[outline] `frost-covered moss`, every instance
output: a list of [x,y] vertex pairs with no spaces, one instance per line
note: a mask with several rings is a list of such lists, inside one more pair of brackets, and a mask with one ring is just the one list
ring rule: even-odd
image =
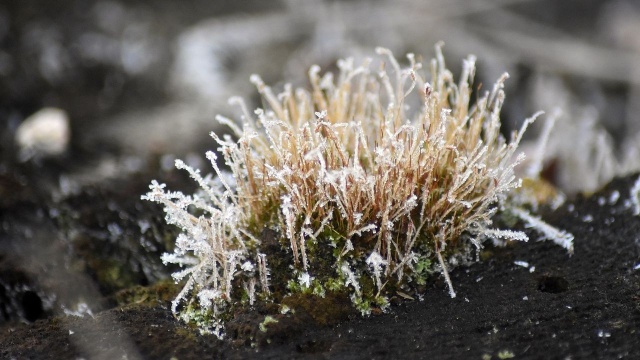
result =
[[352,59],[338,61],[339,74],[321,74],[319,67],[312,67],[309,73],[311,90],[294,89],[287,84],[278,96],[256,76],[251,76],[266,106],[250,113],[240,98],[230,100],[241,109],[240,123],[218,116],[219,121],[228,125],[237,137],[212,135],[230,172],[219,170],[217,153],[207,152],[216,176],[206,176],[177,160],[176,166],[189,172],[202,189],[194,195],[165,191],[164,186],[154,181],[144,198],[164,204],[168,222],[184,230],[177,239],[174,253],[165,255],[162,261],[181,265],[185,269],[172,275],[176,281],[186,281],[172,307],[184,320],[197,322],[220,332],[231,307],[241,302],[276,301],[297,294],[325,297],[328,292],[349,294],[353,306],[365,314],[388,306],[390,297],[409,297],[434,271],[444,274],[452,297],[456,295],[447,272],[448,259],[464,260],[487,239],[528,240],[523,232],[494,229],[491,216],[509,206],[509,194],[521,184],[512,171],[521,158],[515,154],[523,132],[533,118],[526,120],[522,129],[507,140],[500,133],[500,112],[504,99],[503,85],[506,75],[472,105],[471,97],[476,60],[472,55],[464,61],[461,78],[455,83],[438,46],[436,58],[430,62],[428,82],[413,54],[407,55],[408,67],[403,68],[387,49],[377,49],[382,58],[356,65]]

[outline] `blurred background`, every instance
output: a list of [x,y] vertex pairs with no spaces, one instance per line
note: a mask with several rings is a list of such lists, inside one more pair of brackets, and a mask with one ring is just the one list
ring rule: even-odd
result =
[[217,113],[233,117],[238,113],[226,103],[230,96],[241,95],[255,107],[261,103],[248,77],[255,72],[278,90],[287,82],[305,87],[307,71],[313,63],[331,71],[337,58],[375,56],[375,46],[389,47],[400,60],[409,51],[428,62],[438,41],[445,41],[444,52],[450,69],[457,72],[468,53],[478,56],[476,82],[488,90],[503,72],[509,72],[503,116],[504,133],[517,129],[524,119],[541,109],[547,113],[531,129],[530,138],[541,132],[550,119],[556,119],[545,153],[545,175],[568,193],[595,190],[613,176],[640,170],[640,2],[633,0],[508,0],[246,1],[193,0],[189,1],[4,0],[0,4],[0,256],[0,319],[32,321],[62,308],[71,315],[100,307],[98,299],[133,285],[148,285],[168,276],[158,257],[174,241],[159,208],[138,199],[153,178],[170,183],[169,188],[187,190],[191,182],[172,168],[176,157],[206,171],[203,152],[215,146],[208,132],[222,130],[213,118]]
[[[569,190],[593,189],[613,173],[629,170],[630,164],[621,164],[631,151],[630,138],[640,130],[640,90],[640,3],[630,0],[599,1],[595,0],[505,0],[297,1],[138,1],[62,1],[6,0],[0,6],[0,127],[3,155],[23,161],[46,151],[21,148],[34,146],[16,141],[16,131],[24,120],[41,108],[56,107],[67,114],[70,133],[57,136],[69,141],[62,151],[52,152],[89,172],[107,157],[112,163],[109,169],[103,165],[96,177],[134,170],[150,155],[169,154],[196,159],[211,143],[207,134],[218,127],[214,114],[235,114],[227,104],[228,96],[239,95],[257,101],[256,93],[247,79],[255,72],[277,88],[285,81],[304,86],[308,67],[314,63],[329,71],[337,58],[374,56],[375,46],[389,47],[400,58],[410,51],[430,60],[436,42],[445,41],[444,51],[450,68],[456,71],[469,53],[478,56],[477,84],[483,83],[486,90],[505,71],[512,75],[507,84],[507,102],[503,117],[506,133],[536,111],[561,112],[554,132],[576,135],[575,131],[561,132],[566,127],[579,128],[586,133],[578,139],[595,136],[620,163],[602,175],[594,173],[594,183],[571,185],[570,178],[557,180]],[[565,149],[551,141],[549,157],[569,157],[575,148]]]

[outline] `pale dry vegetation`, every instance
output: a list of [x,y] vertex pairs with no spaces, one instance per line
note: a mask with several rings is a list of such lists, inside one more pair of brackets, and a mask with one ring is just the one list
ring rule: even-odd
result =
[[[358,65],[351,59],[338,62],[339,74],[321,74],[317,66],[308,72],[312,90],[294,89],[288,84],[278,96],[256,76],[252,77],[265,103],[252,114],[238,97],[230,101],[241,109],[240,125],[224,117],[217,118],[232,129],[236,137],[213,135],[230,173],[218,169],[214,152],[207,153],[217,176],[204,176],[179,161],[177,167],[187,170],[203,190],[192,196],[166,191],[155,181],[144,198],[164,204],[168,222],[182,228],[174,254],[166,254],[163,261],[187,267],[174,275],[175,280],[187,279],[186,285],[172,306],[186,320],[200,322],[220,334],[228,307],[241,301],[276,300],[286,292],[307,292],[323,297],[327,291],[348,291],[355,306],[365,314],[373,307],[386,308],[389,296],[400,294],[407,298],[434,270],[444,274],[452,296],[456,296],[447,272],[448,259],[470,259],[474,248],[479,249],[485,240],[528,240],[523,232],[493,228],[492,216],[509,208],[509,193],[521,184],[512,171],[521,158],[515,154],[523,132],[534,117],[525,121],[523,128],[507,141],[500,133],[500,112],[504,99],[503,85],[506,75],[471,104],[476,59],[472,55],[464,61],[460,78],[456,83],[437,46],[437,57],[428,64],[429,79],[424,78],[422,66],[411,53],[407,57],[408,67],[403,68],[387,49],[377,49],[381,58]],[[289,257],[288,282],[287,289],[271,289],[269,273],[270,254],[263,253],[261,236],[266,228],[274,230]],[[563,238],[565,248],[571,245],[572,236],[559,231],[552,236]],[[511,214],[528,217],[529,213],[520,208]]]

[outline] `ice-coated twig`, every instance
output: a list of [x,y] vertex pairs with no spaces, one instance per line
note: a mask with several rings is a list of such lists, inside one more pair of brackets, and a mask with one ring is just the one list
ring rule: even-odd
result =
[[436,254],[439,262],[441,266],[442,272],[448,286],[449,294],[451,298],[455,298],[456,294],[454,290],[452,281],[451,280],[445,263],[440,251],[436,251]]
[[574,238],[573,234],[567,232],[556,228],[543,221],[539,217],[532,215],[527,211],[521,208],[514,207],[509,210],[510,211],[525,222],[527,226],[535,229],[543,235],[542,240],[550,240],[566,249],[571,254],[573,254],[574,248],[573,242]]

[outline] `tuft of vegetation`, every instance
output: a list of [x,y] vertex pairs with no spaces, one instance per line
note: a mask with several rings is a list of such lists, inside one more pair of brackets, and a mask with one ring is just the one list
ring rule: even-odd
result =
[[[173,303],[172,310],[186,321],[195,322],[222,337],[224,324],[235,306],[261,301],[279,302],[295,293],[324,298],[328,293],[347,293],[354,307],[365,314],[388,307],[390,297],[411,298],[434,271],[444,274],[451,296],[455,296],[447,266],[473,259],[471,254],[487,240],[529,240],[524,232],[493,228],[492,216],[513,207],[509,194],[522,183],[514,174],[514,168],[524,156],[515,154],[523,133],[538,113],[507,141],[500,133],[500,112],[505,96],[503,90],[506,73],[472,105],[471,101],[476,59],[471,55],[464,61],[460,79],[455,82],[438,45],[436,58],[429,63],[429,82],[422,73],[422,66],[412,54],[407,55],[408,67],[403,69],[388,49],[376,49],[384,60],[375,68],[370,58],[358,67],[351,58],[337,62],[339,72],[322,74],[316,65],[309,72],[311,90],[294,89],[288,84],[278,96],[255,74],[251,79],[264,99],[264,106],[251,113],[239,97],[229,100],[241,109],[240,125],[220,115],[217,119],[231,128],[236,138],[211,134],[219,146],[217,153],[207,153],[216,175],[205,175],[177,160],[176,166],[189,172],[201,188],[193,196],[164,190],[165,185],[153,181],[149,192],[142,198],[164,204],[167,222],[183,229],[176,241],[175,253],[163,255],[163,261],[184,267],[172,277],[186,283]],[[545,227],[547,237],[564,236],[561,246],[571,246],[572,237],[530,216],[526,210],[519,208],[509,213]],[[219,169],[217,154],[221,154],[229,171]]]

